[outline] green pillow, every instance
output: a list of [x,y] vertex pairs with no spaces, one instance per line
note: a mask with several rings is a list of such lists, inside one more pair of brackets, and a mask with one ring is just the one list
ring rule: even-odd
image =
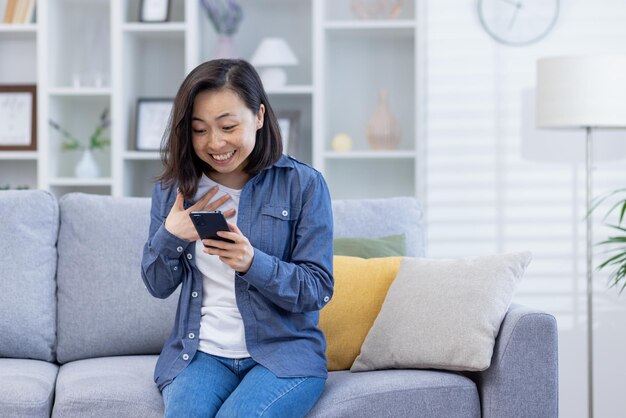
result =
[[406,238],[404,234],[400,234],[374,238],[366,238],[362,237],[354,238],[337,238],[333,240],[334,248],[334,255],[348,256],[364,258],[374,258],[394,256],[405,256],[405,244]]

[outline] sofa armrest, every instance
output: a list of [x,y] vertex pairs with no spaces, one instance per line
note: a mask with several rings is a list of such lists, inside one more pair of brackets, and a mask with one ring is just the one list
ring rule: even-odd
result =
[[556,319],[550,314],[520,305],[512,304],[501,325],[495,345],[490,368],[477,374],[477,382],[479,390],[483,418],[510,417],[558,417],[558,340]]

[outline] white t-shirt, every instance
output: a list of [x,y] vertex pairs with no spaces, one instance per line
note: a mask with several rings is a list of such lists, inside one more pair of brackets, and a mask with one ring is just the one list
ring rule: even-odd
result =
[[[243,321],[235,299],[235,271],[226,264],[221,261],[217,255],[210,255],[203,252],[204,246],[199,239],[196,243],[196,265],[203,277],[203,283],[200,331],[198,349],[203,352],[214,355],[230,358],[241,358],[250,357],[246,347]],[[194,200],[201,198],[209,190],[217,184],[219,190],[212,200],[216,200],[227,193],[232,198],[219,208],[223,213],[232,208],[238,209],[241,191],[225,187],[203,175],[199,183],[198,191]],[[228,222],[236,225],[237,213],[234,217],[227,219]]]

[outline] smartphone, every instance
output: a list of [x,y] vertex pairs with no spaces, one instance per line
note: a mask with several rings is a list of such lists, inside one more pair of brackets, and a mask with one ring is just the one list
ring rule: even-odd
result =
[[202,240],[207,239],[218,240],[231,243],[234,241],[217,236],[217,231],[230,231],[225,218],[221,211],[191,211],[190,214],[191,219],[199,235]]

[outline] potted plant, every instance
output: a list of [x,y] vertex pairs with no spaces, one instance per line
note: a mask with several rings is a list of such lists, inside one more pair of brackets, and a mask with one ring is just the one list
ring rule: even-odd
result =
[[[620,295],[626,286],[626,223],[622,224],[626,215],[626,188],[622,188],[609,193],[599,198],[592,208],[593,212],[600,204],[610,199],[615,200],[610,208],[606,213],[603,219],[604,224],[608,227],[615,231],[615,235],[610,236],[605,240],[595,244],[606,248],[605,253],[609,255],[602,263],[597,266],[597,270],[610,269],[609,282],[611,287],[620,286]],[[606,221],[609,216],[614,213],[618,213],[617,223],[611,223]]]
[[103,150],[110,145],[110,139],[105,137],[110,125],[109,109],[105,108],[101,114],[99,122],[90,136],[89,141],[87,145],[83,145],[81,141],[53,120],[49,120],[50,126],[61,134],[64,138],[61,147],[64,150],[75,150],[82,151],[82,156],[75,168],[75,176],[82,178],[94,178],[99,176],[99,169],[92,153],[93,150]]
[[207,11],[208,16],[214,27],[218,35],[217,44],[213,58],[237,58],[238,56],[234,42],[233,37],[236,32],[243,17],[243,10],[236,0],[202,0],[201,3]]

